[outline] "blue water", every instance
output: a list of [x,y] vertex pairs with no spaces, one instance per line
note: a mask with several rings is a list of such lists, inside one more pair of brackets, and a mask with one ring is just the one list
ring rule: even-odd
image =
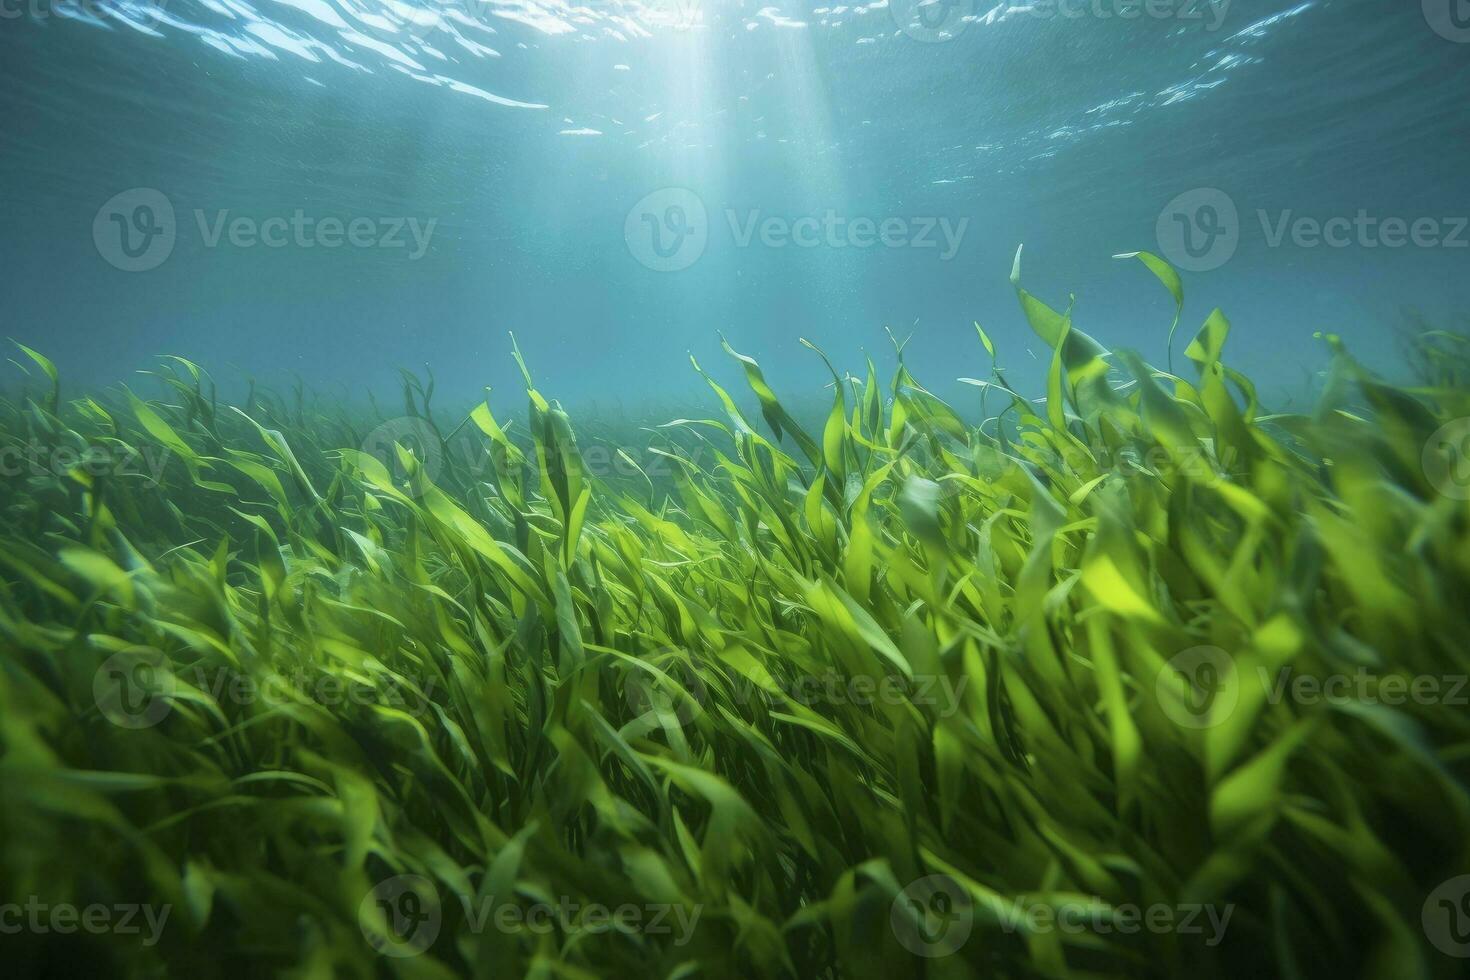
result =
[[[1039,390],[1046,355],[1022,320],[1008,277],[1019,245],[1026,287],[1061,308],[1076,294],[1076,324],[1110,346],[1132,346],[1162,366],[1173,301],[1142,265],[1111,256],[1145,248],[1185,265],[1184,337],[1217,305],[1233,320],[1232,361],[1284,390],[1307,382],[1323,360],[1313,331],[1338,332],[1361,357],[1391,372],[1407,309],[1446,327],[1470,312],[1469,179],[1470,9],[1463,0],[1068,1],[1028,5],[900,0],[855,6],[678,0],[570,3],[498,0],[0,0],[0,332],[45,351],[77,385],[125,380],[161,353],[183,354],[209,367],[225,386],[297,376],[324,390],[392,389],[398,367],[432,366],[445,393],[515,386],[507,332],[514,331],[543,391],[566,400],[679,399],[700,386],[687,357],[731,377],[717,337],[760,359],[778,388],[812,390],[826,373],[797,338],[812,338],[842,366],[860,370],[863,351],[891,362],[886,328],[907,337],[910,367],[935,391],[973,399],[954,379],[989,372],[972,323],[984,324],[1017,382]],[[1335,245],[1316,242],[1309,223],[1335,220]]]

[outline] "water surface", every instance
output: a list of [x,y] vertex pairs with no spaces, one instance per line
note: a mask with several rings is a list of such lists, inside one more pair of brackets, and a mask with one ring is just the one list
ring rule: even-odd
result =
[[[676,398],[697,386],[686,353],[726,373],[717,335],[760,357],[776,383],[801,391],[820,383],[824,369],[796,340],[809,336],[848,368],[891,349],[884,327],[913,338],[906,353],[919,376],[940,392],[988,369],[971,322],[985,323],[1015,376],[1039,383],[1041,366],[1007,280],[1019,244],[1027,286],[1060,308],[1074,292],[1079,327],[1162,364],[1172,302],[1142,266],[1111,256],[1145,248],[1187,265],[1185,332],[1220,305],[1234,321],[1233,360],[1271,382],[1294,385],[1321,366],[1314,331],[1337,331],[1366,359],[1389,365],[1406,307],[1444,324],[1469,308],[1465,100],[1470,44],[1434,4],[1348,0],[1035,4],[813,4],[358,0],[8,0],[0,27],[0,256],[7,274],[0,309],[5,332],[46,351],[77,381],[115,381],[165,351],[198,359],[227,382],[297,373],[320,387],[391,386],[396,366],[433,364],[443,390],[465,394],[515,381],[506,332],[514,329],[544,391],[571,401],[637,395]],[[1435,222],[1434,233],[1392,248],[1362,230],[1389,218]],[[1298,219],[1354,223],[1345,245],[1315,244]]]

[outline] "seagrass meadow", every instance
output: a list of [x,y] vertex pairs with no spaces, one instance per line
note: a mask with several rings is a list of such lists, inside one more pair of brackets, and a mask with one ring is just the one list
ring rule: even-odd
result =
[[[528,405],[500,390],[462,414],[433,407],[431,385],[406,373],[402,414],[392,417],[261,390],[223,405],[204,367],[163,357],[153,377],[87,396],[42,353],[23,346],[1,415],[7,474],[0,486],[0,914],[7,975],[406,977],[1461,977],[1470,873],[1470,718],[1460,686],[1470,667],[1470,514],[1463,452],[1470,362],[1462,337],[1426,335],[1415,381],[1390,385],[1322,336],[1326,382],[1314,410],[1274,414],[1228,360],[1228,319],[1217,310],[1162,368],[1093,340],[1013,276],[1023,318],[1051,354],[1045,395],[1033,401],[1013,390],[984,329],[967,352],[979,415],[947,406],[903,367],[848,376],[833,366],[830,415],[803,426],[767,383],[757,360],[733,351],[750,391],[713,390],[710,418],[650,421],[648,433],[614,431],[565,412],[522,362]],[[1183,306],[1181,281],[1158,257],[1140,260]]]

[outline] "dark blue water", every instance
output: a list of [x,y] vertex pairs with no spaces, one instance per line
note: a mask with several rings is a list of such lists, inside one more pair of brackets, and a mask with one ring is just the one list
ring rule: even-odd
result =
[[1233,362],[1286,389],[1322,367],[1314,330],[1338,332],[1361,357],[1390,370],[1407,309],[1448,327],[1470,310],[1466,99],[1470,91],[1470,10],[1464,0],[1067,1],[1029,5],[954,2],[816,6],[681,0],[655,3],[379,0],[0,0],[0,331],[48,353],[77,384],[121,380],[162,352],[195,358],[229,386],[249,376],[388,390],[399,366],[432,365],[446,393],[515,384],[507,333],[514,330],[543,390],[562,399],[675,398],[698,387],[687,353],[729,377],[717,336],[760,358],[778,387],[809,390],[826,376],[797,338],[810,337],[846,368],[891,351],[884,327],[912,338],[906,356],[935,391],[963,394],[953,379],[989,371],[971,323],[984,323],[1018,381],[1035,386],[1047,357],[1023,322],[1007,277],[1021,243],[1025,285],[1059,308],[1075,293],[1077,325],[1112,346],[1133,346],[1162,366],[1173,301],[1141,265],[1111,256],[1146,248],[1185,268],[1184,337],[1217,305],[1233,319]]

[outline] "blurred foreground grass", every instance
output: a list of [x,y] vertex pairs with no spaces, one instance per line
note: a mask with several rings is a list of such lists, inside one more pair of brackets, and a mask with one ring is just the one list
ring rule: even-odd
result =
[[[1422,385],[1378,382],[1326,337],[1331,362],[1321,402],[1311,414],[1270,415],[1222,357],[1229,323],[1216,311],[1185,349],[1188,379],[1108,351],[1018,284],[1024,318],[1053,354],[1044,401],[1012,392],[999,368],[970,382],[993,417],[974,428],[899,366],[890,379],[834,375],[832,412],[819,432],[797,425],[750,358],[736,353],[759,409],[749,413],[711,378],[719,417],[675,422],[639,448],[543,398],[522,363],[530,405],[523,422],[502,425],[487,402],[449,422],[431,408],[432,386],[406,374],[403,416],[362,420],[259,392],[240,407],[220,405],[202,368],[172,357],[156,371],[162,397],[63,398],[54,365],[22,347],[33,390],[0,409],[0,949],[7,976],[62,974],[726,977],[1458,976],[1470,949],[1470,714],[1465,710],[1470,614],[1470,402],[1463,340],[1426,336]],[[993,364],[1000,353],[982,330],[967,361]],[[1183,304],[1173,271],[1145,253],[1143,261]]]

